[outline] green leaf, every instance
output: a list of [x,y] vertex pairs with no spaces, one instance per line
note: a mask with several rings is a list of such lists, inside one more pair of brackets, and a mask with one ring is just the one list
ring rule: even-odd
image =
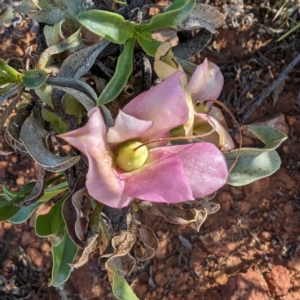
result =
[[59,287],[60,286],[67,281],[70,275],[72,268],[69,264],[73,264],[76,255],[78,250],[78,248],[71,239],[68,234],[66,228],[64,234],[64,235],[60,243],[56,245],[52,245],[52,254],[53,260],[52,275],[50,283],[49,281],[49,286]]
[[67,126],[65,122],[57,115],[44,108],[42,108],[42,115],[43,119],[50,123],[55,129],[57,133],[61,134],[66,132],[67,130]]
[[67,182],[63,182],[54,186],[46,188],[45,191],[44,195],[39,199],[39,203],[40,202],[44,203],[61,193],[67,190],[68,188],[69,187]]
[[139,299],[132,290],[131,288],[124,277],[119,275],[117,271],[115,270],[113,275],[112,290],[115,297],[120,300],[129,300],[127,299],[134,300],[139,300]]
[[158,48],[158,47],[163,43],[152,38],[152,36],[150,32],[144,31],[145,32],[141,32],[137,37],[137,39],[140,45],[146,53],[146,54],[150,56],[155,57],[156,52]]
[[4,184],[2,190],[3,188],[4,195],[7,200],[12,200],[18,193],[9,189],[6,185],[7,184]]
[[35,226],[35,230],[36,234],[40,237],[46,237],[56,235],[61,235],[65,227],[65,224],[62,215],[61,211],[62,209],[62,205],[64,201],[68,196],[68,192],[64,197],[53,206],[47,214],[39,215],[36,220]]
[[[16,78],[18,78],[20,75],[20,73],[13,68],[11,67],[7,64],[1,59],[0,60],[0,69],[1,73],[4,73],[9,74]],[[22,82],[17,82],[20,83]]]
[[5,198],[3,197],[1,197],[0,206],[0,221],[6,221],[15,215],[20,209],[20,208],[14,205],[9,201],[5,200]]
[[51,93],[52,95],[52,87],[46,84],[43,84],[43,85],[35,89],[35,91],[39,98],[45,103],[52,108],[54,108],[52,102]]
[[132,38],[135,33],[135,28],[130,21],[125,20],[121,15],[112,12],[97,10],[90,10],[82,13],[77,16],[77,20],[79,21],[81,25],[85,27],[90,31],[112,42],[119,44],[123,44],[130,38]]
[[34,89],[39,87],[43,85],[46,81],[48,77],[48,75],[46,72],[46,71],[39,69],[31,69],[33,70],[28,70],[24,71],[23,76],[23,84],[24,84],[26,88]]
[[68,189],[68,185],[66,181],[55,186],[51,187],[45,189],[45,194],[40,198],[38,202],[33,203],[28,206],[21,207],[19,211],[11,218],[8,220],[10,223],[19,224],[23,223],[30,218],[37,208],[42,204],[46,202],[64,191]]
[[63,97],[62,102],[64,103],[65,113],[71,115],[76,116],[78,124],[80,124],[83,116],[84,114],[85,109],[84,107],[76,98],[69,94],[67,94]]
[[233,165],[237,156],[239,155],[238,161],[229,175],[227,183],[234,186],[243,186],[261,178],[268,177],[279,169],[281,162],[280,157],[274,149],[278,147],[287,137],[286,135],[276,129],[265,126],[249,126],[246,127],[258,138],[265,143],[265,147],[260,149],[252,148],[247,148],[237,149],[224,153],[229,169]]
[[135,41],[135,38],[130,38],[125,45],[124,49],[118,59],[115,71],[113,76],[104,89],[101,94],[97,102],[97,105],[103,105],[108,103],[112,101],[121,93],[129,78],[133,68],[133,53]]
[[27,206],[22,207],[13,217],[8,220],[11,223],[16,224],[20,224],[28,220],[35,211],[42,203],[38,202],[34,203],[33,203]]
[[136,24],[136,26],[135,24],[136,30],[140,32],[144,30],[151,31],[158,29],[176,26],[177,25],[181,23],[189,14],[196,2],[196,0],[175,0],[171,6],[165,11],[162,13],[153,16],[150,21],[149,23],[140,25]]

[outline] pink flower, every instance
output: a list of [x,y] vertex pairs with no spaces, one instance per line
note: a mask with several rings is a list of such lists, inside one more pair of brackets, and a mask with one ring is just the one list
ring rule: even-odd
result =
[[[120,111],[115,121],[115,126],[107,129],[99,108],[95,107],[88,112],[89,119],[86,125],[73,131],[58,136],[78,149],[87,157],[89,166],[86,181],[86,186],[89,193],[93,198],[106,205],[118,208],[126,206],[135,198],[152,202],[169,203],[177,203],[202,197],[212,193],[226,183],[228,174],[227,165],[224,157],[217,147],[210,143],[194,143],[182,145],[167,146],[165,142],[157,142],[158,139],[168,137],[171,129],[183,124],[188,120],[189,111],[181,81],[182,72],[178,71],[159,85],[139,95]],[[141,166],[129,171],[121,170],[118,155],[118,151],[122,152],[122,157],[128,155],[124,147],[130,141],[145,143],[156,139],[156,142],[142,146],[147,156]],[[136,146],[129,154],[136,154],[137,148]]]

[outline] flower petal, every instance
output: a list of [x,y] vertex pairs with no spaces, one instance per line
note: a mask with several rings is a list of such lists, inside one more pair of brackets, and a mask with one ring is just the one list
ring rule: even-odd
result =
[[217,146],[218,146],[220,150],[224,151],[228,151],[234,149],[235,145],[227,129],[222,126],[215,118],[206,114],[199,113],[195,113],[194,120],[194,126],[193,128],[194,134],[199,135],[203,134],[208,132],[214,128],[215,130],[216,131],[209,135],[202,138],[204,141],[212,143]]
[[109,128],[107,135],[107,141],[110,143],[120,143],[127,140],[136,139],[149,130],[153,123],[153,121],[148,121],[140,120],[127,114],[125,114],[121,109],[115,121],[115,125]]
[[203,63],[198,66],[189,81],[188,85],[192,98],[194,102],[200,101],[204,101],[210,99],[217,99],[219,96],[223,87],[224,79],[222,74],[218,66],[211,62],[205,59]]
[[213,144],[204,142],[202,143],[197,143],[175,146],[161,147],[160,150],[175,153],[180,157],[183,163],[186,176],[193,193],[194,198],[200,198],[210,194],[216,191],[226,183],[228,175],[228,171],[226,161],[223,155]]
[[89,120],[84,126],[76,130],[59,135],[58,136],[79,150],[87,157],[89,165],[86,182],[86,186],[89,193],[94,199],[106,205],[113,207],[123,207],[129,204],[131,198],[123,194],[123,188],[117,176],[116,175],[112,165],[112,159],[109,153],[109,149],[106,144],[105,140],[106,136],[106,125],[105,125],[100,111],[97,106],[89,111]]
[[143,167],[133,172],[122,174],[125,181],[125,187],[124,192],[131,197],[153,202],[170,203],[176,203],[194,199],[190,187],[186,178],[181,160],[178,156],[166,151],[161,151],[159,147],[154,149],[149,152],[149,162]]
[[181,76],[185,76],[182,71],[177,71],[160,84],[145,92],[139,95],[129,102],[123,109],[125,113],[142,120],[154,121],[152,128],[142,137],[144,141],[152,140],[164,137],[172,129],[183,124],[188,120],[189,112],[185,97],[184,88],[182,85],[182,81]]

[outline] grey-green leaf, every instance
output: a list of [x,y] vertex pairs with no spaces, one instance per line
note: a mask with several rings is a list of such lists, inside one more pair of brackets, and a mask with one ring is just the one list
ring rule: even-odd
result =
[[34,69],[30,70],[25,70],[23,74],[25,75],[22,77],[23,83],[26,88],[33,89],[37,88],[41,86],[46,82],[48,75],[46,72],[46,71],[39,69]]
[[[257,180],[271,175],[275,172],[280,168],[281,161],[279,156],[275,150],[268,151],[262,152],[255,149],[247,149],[243,148],[245,149],[241,149],[239,158],[234,168],[229,175],[227,183],[234,186],[242,186],[250,183]],[[237,155],[238,155],[238,150],[230,153],[225,153],[225,157],[229,168],[231,167],[234,162]]]
[[246,128],[264,143],[266,147],[260,148],[247,148],[237,149],[224,153],[229,169],[234,163],[237,156],[239,156],[236,164],[230,173],[227,182],[228,184],[236,186],[242,186],[250,183],[254,181],[271,175],[279,169],[281,161],[279,156],[275,150],[283,141],[287,139],[286,135],[278,130],[267,126],[247,125]]
[[74,165],[80,160],[80,156],[64,157],[57,156],[51,152],[47,149],[44,142],[45,138],[49,133],[41,127],[34,118],[35,117],[31,116],[26,119],[23,125],[21,130],[20,137],[28,152],[33,159],[47,170],[54,172],[64,171]]
[[84,10],[84,5],[82,0],[74,0],[70,1],[66,0],[57,0],[53,1],[43,0],[23,0],[21,5],[15,10],[20,13],[25,13],[31,18],[35,20],[40,23],[40,22],[54,25],[55,24],[64,19],[70,19],[74,18],[80,12]]
[[246,128],[265,144],[265,148],[263,149],[273,149],[273,150],[280,146],[280,145],[283,141],[287,139],[287,136],[282,132],[274,128],[268,126],[248,125],[247,124]]

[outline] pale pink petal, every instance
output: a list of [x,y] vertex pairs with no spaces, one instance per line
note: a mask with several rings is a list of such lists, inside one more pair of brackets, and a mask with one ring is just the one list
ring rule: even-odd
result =
[[182,86],[181,76],[184,76],[182,71],[177,71],[160,84],[141,94],[136,97],[126,105],[123,109],[124,112],[139,119],[153,121],[154,123],[151,129],[147,133],[142,136],[143,141],[158,139],[158,138],[165,137],[170,130],[185,123],[188,119],[189,115],[189,111],[185,96],[184,88]]
[[223,155],[213,144],[204,142],[202,143],[197,143],[175,146],[161,147],[158,151],[168,151],[178,155],[181,159],[183,163],[186,176],[193,193],[194,198],[200,198],[210,194],[216,191],[226,183],[228,175],[228,171],[226,161]]
[[113,207],[122,207],[127,205],[131,199],[123,194],[123,188],[117,176],[116,175],[112,165],[112,157],[108,154],[110,150],[109,150],[105,142],[106,134],[106,126],[103,120],[100,110],[96,107],[89,111],[89,119],[86,125],[78,129],[58,136],[79,150],[87,157],[89,165],[86,182],[86,186],[89,193],[94,199],[106,205]]
[[138,139],[143,134],[149,130],[153,123],[153,121],[146,121],[138,119],[127,114],[120,110],[118,115],[115,121],[115,125],[109,129],[107,135],[107,139],[108,143],[120,143],[127,140]]
[[215,132],[209,135],[202,138],[204,141],[212,143],[219,147],[219,149],[223,151],[227,151],[231,150],[235,148],[235,145],[228,131],[213,117],[206,114],[199,113],[195,113],[194,120],[194,132],[196,135],[202,133],[201,128],[204,126],[210,125],[211,129],[215,128]]
[[181,160],[178,156],[166,151],[162,151],[158,148],[150,150],[148,162],[145,166],[133,172],[122,174],[125,181],[125,187],[124,192],[131,197],[153,202],[170,203],[176,203],[194,199],[190,187],[186,178]]
[[198,66],[189,81],[188,85],[192,98],[194,102],[207,100],[212,99],[217,99],[219,96],[223,87],[224,79],[222,74],[218,66],[211,62],[205,59],[203,63]]

